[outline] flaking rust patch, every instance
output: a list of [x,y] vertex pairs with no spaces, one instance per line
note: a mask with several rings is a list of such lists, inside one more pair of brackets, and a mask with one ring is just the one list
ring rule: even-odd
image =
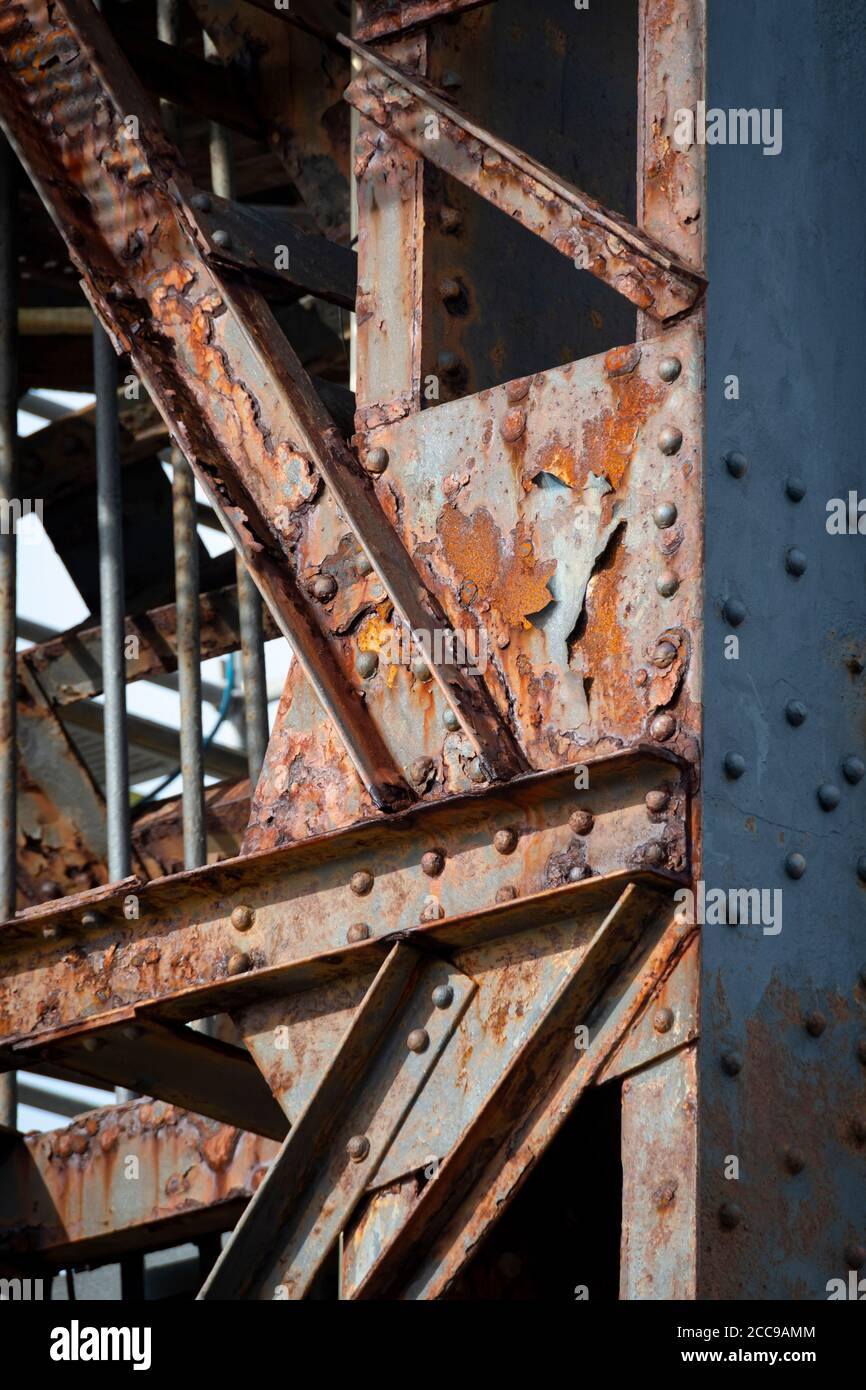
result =
[[557,567],[557,560],[536,560],[534,543],[529,528],[520,523],[506,538],[486,508],[478,508],[468,516],[454,507],[445,507],[437,519],[437,532],[445,560],[456,578],[458,594],[466,607],[477,607],[486,601],[496,608],[508,626],[529,628],[528,616],[543,610],[553,599],[548,584]]

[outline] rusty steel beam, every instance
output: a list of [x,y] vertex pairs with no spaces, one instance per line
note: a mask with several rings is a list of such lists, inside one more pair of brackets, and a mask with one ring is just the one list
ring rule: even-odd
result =
[[358,0],[355,32],[358,39],[367,42],[375,41],[405,33],[415,28],[489,4],[493,0]]
[[[539,235],[583,269],[590,271],[655,319],[664,322],[693,309],[705,290],[704,278],[654,238],[641,231],[451,106],[429,84],[367,47],[344,37],[342,42],[367,65],[346,91],[347,100],[382,130],[389,133]],[[361,175],[378,147],[370,137],[357,156],[356,168]]]
[[[318,488],[315,465],[327,451],[331,477],[345,468],[357,495],[371,487],[316,399],[306,375],[258,295],[231,291],[204,261],[193,217],[179,184],[176,157],[163,136],[157,115],[97,14],[80,0],[50,7],[40,0],[0,5],[0,109],[21,157],[64,233],[91,300],[133,362],[246,561],[275,618],[345,742],[359,775],[378,806],[391,807],[411,801],[409,789],[322,629],[317,605],[293,572],[293,517],[314,505]],[[132,107],[140,127],[135,139],[124,121]],[[315,438],[310,438],[297,413],[302,401]],[[43,66],[46,52],[62,59],[55,67]],[[129,236],[138,250],[130,257]]]
[[276,1141],[227,1126],[160,1101],[140,1099],[80,1115],[60,1129],[19,1136],[0,1152],[0,1267],[58,1268],[105,1260],[136,1250],[157,1249],[232,1228],[278,1152]]

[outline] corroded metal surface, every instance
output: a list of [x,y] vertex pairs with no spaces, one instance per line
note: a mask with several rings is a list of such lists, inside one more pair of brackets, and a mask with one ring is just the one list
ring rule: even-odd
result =
[[61,1129],[22,1137],[4,1152],[0,1173],[0,1266],[17,1266],[36,1257],[55,1266],[105,1258],[130,1249],[146,1249],[195,1238],[210,1231],[230,1229],[267,1172],[279,1146],[275,1143],[156,1101],[145,1099],[82,1115]]
[[368,41],[378,40],[436,20],[455,15],[491,2],[491,0],[359,0],[356,22],[356,31],[358,38]]

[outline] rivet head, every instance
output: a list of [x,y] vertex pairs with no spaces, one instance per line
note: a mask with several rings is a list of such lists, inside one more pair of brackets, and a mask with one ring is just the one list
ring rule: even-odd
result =
[[817,796],[819,803],[823,810],[828,812],[837,808],[841,798],[841,794],[838,788],[834,784],[827,783],[821,785],[817,791]]
[[860,966],[858,974],[859,984],[864,988],[866,988],[866,961]]
[[653,789],[646,794],[645,803],[648,810],[652,813],[657,814],[663,812],[669,804],[670,794],[667,789]]
[[574,834],[584,836],[590,834],[594,826],[594,815],[587,809],[581,808],[572,812],[569,817],[569,827]]
[[518,842],[518,833],[513,827],[498,829],[493,836],[493,844],[496,851],[502,855],[510,855],[515,849]]
[[726,1202],[719,1207],[719,1219],[721,1226],[725,1229],[730,1230],[734,1229],[741,1224],[743,1217],[743,1211],[736,1203]]
[[855,785],[861,781],[866,773],[866,766],[861,759],[855,756],[851,756],[844,760],[842,766],[843,775],[850,784]]
[[804,1155],[798,1150],[789,1148],[784,1151],[783,1158],[784,1165],[791,1175],[797,1175],[802,1172],[806,1165],[806,1160]]
[[462,215],[458,209],[445,206],[440,209],[439,217],[440,225],[443,231],[448,234],[453,234],[457,232],[462,225]]
[[785,708],[785,716],[789,724],[795,727],[799,727],[805,722],[807,715],[807,709],[803,702],[795,700],[787,701]]
[[238,905],[232,910],[231,917],[231,924],[238,931],[244,932],[249,930],[253,926],[255,919],[255,911],[247,905]]
[[740,1053],[734,1052],[728,1052],[722,1055],[721,1062],[722,1070],[728,1075],[733,1077],[737,1075],[741,1072],[743,1065],[743,1059]]
[[497,151],[491,147],[485,150],[482,159],[482,165],[485,170],[494,170],[499,168],[501,164],[501,158]]
[[827,1025],[826,1017],[819,1011],[814,1011],[804,1016],[803,1023],[805,1030],[811,1037],[816,1038],[822,1036],[826,1029]]
[[669,1007],[662,1007],[657,1010],[653,1018],[653,1027],[655,1031],[661,1034],[669,1032],[673,1026],[674,1020],[674,1013]]
[[656,526],[660,529],[667,529],[671,527],[676,523],[678,516],[678,510],[675,504],[671,502],[660,503],[654,510],[653,517]]
[[674,356],[670,356],[662,359],[659,364],[658,369],[658,373],[661,380],[668,384],[677,380],[681,373],[682,369],[682,364],[680,359]]
[[489,779],[488,774],[480,758],[475,756],[466,766],[466,774],[473,783],[480,784],[486,783]]
[[452,1004],[454,997],[453,987],[449,984],[436,986],[432,992],[431,998],[435,1007],[442,1009],[448,1008]]
[[659,842],[652,842],[644,847],[642,855],[642,860],[645,865],[649,867],[659,867],[664,864],[666,857],[666,853],[665,846]]
[[104,1045],[104,1039],[93,1036],[84,1037],[82,1044],[83,1050],[91,1054],[101,1049]]
[[91,929],[96,927],[100,924],[101,918],[100,914],[92,909],[88,909],[82,912],[80,919],[81,926],[86,929]]
[[443,723],[446,729],[450,732],[455,732],[460,729],[460,722],[456,713],[448,706],[443,713]]
[[676,733],[677,725],[675,718],[669,714],[660,714],[653,719],[650,728],[651,735],[656,741],[663,742],[668,741]]
[[389,462],[389,453],[384,447],[378,446],[367,451],[364,460],[364,464],[367,471],[376,476],[380,476],[386,469]]
[[379,658],[376,652],[369,650],[365,650],[358,653],[355,664],[358,674],[365,680],[373,676],[378,671]]
[[441,299],[446,303],[459,299],[462,293],[461,287],[458,281],[450,277],[444,277],[439,281],[438,291]]
[[674,596],[678,590],[680,582],[678,576],[672,571],[666,570],[659,575],[656,581],[656,588],[659,595],[665,598],[669,598]]
[[681,448],[683,441],[683,432],[674,426],[666,426],[661,431],[658,437],[658,446],[661,452],[667,456],[675,455]]
[[805,858],[801,853],[793,852],[788,855],[785,860],[785,870],[789,877],[795,880],[802,878],[806,871],[807,866],[807,862]]
[[461,363],[456,353],[451,350],[446,349],[439,352],[437,358],[437,364],[441,373],[450,376],[454,376],[459,372]]
[[440,850],[433,850],[423,853],[421,860],[421,866],[423,873],[429,877],[437,877],[443,872],[445,864],[445,854]]
[[411,1031],[407,1038],[407,1048],[414,1053],[422,1053],[428,1048],[430,1039],[426,1030],[418,1028]]
[[853,1243],[845,1247],[844,1255],[847,1266],[853,1270],[859,1270],[866,1262],[866,1249],[861,1245]]
[[857,874],[861,881],[866,882],[866,854],[858,859],[856,868]]
[[228,960],[226,969],[229,976],[235,976],[244,973],[250,969],[251,963],[251,958],[246,952],[236,952],[231,955]]
[[366,1135],[354,1135],[348,1141],[346,1147],[346,1151],[349,1158],[353,1163],[360,1163],[367,1157],[370,1151],[370,1142]]
[[412,660],[411,669],[413,674],[416,679],[422,682],[429,682],[433,676],[427,663],[423,657],[416,657]]
[[352,874],[349,885],[352,892],[358,896],[364,896],[370,893],[374,884],[374,878],[372,873],[367,870],[358,870]]
[[748,467],[748,461],[744,455],[738,451],[732,451],[725,455],[725,463],[728,471],[731,476],[738,479],[744,476]]
[[311,585],[311,591],[314,597],[321,603],[326,603],[333,599],[337,591],[337,582],[332,575],[321,574],[316,576]]
[[495,902],[500,905],[514,901],[517,897],[517,891],[513,886],[508,885],[498,888],[495,895]]
[[349,926],[346,935],[347,944],[356,944],[362,941],[367,940],[372,936],[371,929],[368,924],[359,922]]
[[854,1117],[852,1123],[852,1131],[855,1139],[858,1144],[866,1144],[866,1114],[862,1114]]
[[192,207],[197,211],[208,212],[212,206],[212,201],[210,196],[204,192],[196,192],[191,196],[190,201]]
[[122,1028],[121,1033],[125,1040],[132,1042],[139,1040],[144,1035],[144,1029],[141,1025],[131,1024]]
[[803,551],[797,548],[791,548],[786,552],[785,561],[785,567],[787,572],[794,577],[800,577],[806,572],[807,566],[807,562],[806,557]]
[[724,603],[722,611],[725,622],[732,627],[738,627],[745,619],[747,615],[745,606],[740,600],[733,598],[729,598]]
[[724,770],[727,777],[732,780],[736,780],[743,776],[746,769],[746,763],[744,758],[741,754],[733,752],[729,752],[725,755],[724,762]]
[[798,477],[791,477],[787,480],[785,489],[787,497],[793,502],[798,503],[805,497],[807,490],[805,482]]
[[231,234],[225,229],[221,228],[217,228],[211,233],[214,244],[222,248],[227,248],[231,246]]
[[421,785],[427,782],[430,777],[433,770],[433,763],[429,758],[421,757],[413,761],[408,770],[410,779],[414,785]]
[[657,667],[663,669],[669,668],[677,658],[678,650],[674,644],[666,641],[662,641],[657,644],[650,657],[652,664]]
[[48,923],[43,926],[42,931],[42,937],[47,941],[54,941],[59,939],[62,934],[62,929],[58,923]]
[[526,413],[522,408],[517,407],[507,412],[501,421],[499,426],[500,434],[504,441],[508,443],[514,443],[522,437],[526,426]]
[[858,1060],[862,1065],[866,1066],[866,1037],[859,1039],[856,1050],[856,1053]]

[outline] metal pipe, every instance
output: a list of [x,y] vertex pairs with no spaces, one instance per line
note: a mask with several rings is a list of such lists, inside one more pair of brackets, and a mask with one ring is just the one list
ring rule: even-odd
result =
[[[16,309],[17,273],[14,239],[15,215],[15,171],[12,153],[6,141],[0,135],[0,503],[4,504],[0,527],[0,921],[14,916],[16,909],[16,818],[17,808],[16,729],[16,537],[12,504],[16,491],[17,397]],[[15,1072],[0,1075],[0,1123],[15,1127],[17,1111]]]
[[[245,744],[252,794],[255,788],[264,758],[269,735],[262,602],[259,592],[241,556],[236,554],[236,568],[241,644],[241,662],[243,675]],[[211,122],[209,146],[212,189],[218,196],[229,199],[234,197],[233,145],[230,133],[215,122]],[[204,34],[204,53],[210,59],[217,59],[217,49],[210,37]]]
[[176,636],[180,693],[180,735],[184,864],[186,868],[198,867],[206,862],[206,833],[204,787],[204,762],[202,742],[202,690],[200,652],[199,559],[194,477],[179,449],[172,448],[172,470],[176,621]]
[[95,427],[99,553],[100,605],[104,702],[108,863],[109,880],[114,881],[127,877],[131,870],[130,827],[125,671],[124,666],[125,606],[119,423],[117,397],[118,373],[114,349],[101,324],[94,322],[94,378],[96,397],[96,418]]

